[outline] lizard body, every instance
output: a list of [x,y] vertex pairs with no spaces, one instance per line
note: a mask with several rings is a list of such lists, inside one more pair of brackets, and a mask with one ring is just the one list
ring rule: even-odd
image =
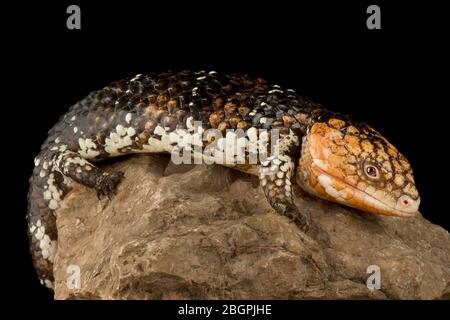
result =
[[[244,75],[222,75],[215,72],[196,72],[184,71],[176,73],[149,74],[115,82],[100,90],[91,93],[71,108],[50,131],[35,161],[28,197],[28,232],[33,262],[41,282],[49,288],[53,287],[53,261],[57,246],[56,217],[61,201],[70,190],[73,181],[95,189],[99,195],[110,195],[123,177],[121,172],[104,172],[91,163],[120,155],[143,152],[154,153],[165,152],[174,154],[174,149],[193,143],[188,149],[190,158],[198,160],[225,159],[204,154],[211,147],[222,146],[222,151],[228,146],[228,136],[248,147],[239,161],[221,163],[227,166],[259,176],[261,186],[271,206],[277,211],[298,221],[301,226],[308,226],[308,217],[294,206],[292,195],[292,183],[296,183],[304,190],[318,197],[377,214],[407,217],[415,215],[420,201],[409,162],[384,137],[367,125],[327,110],[320,105],[302,98],[291,89],[284,90],[259,78],[254,79]],[[230,153],[233,160],[238,160],[236,155]],[[232,132],[241,132],[245,135],[238,135]],[[230,154],[222,152],[226,159]]]

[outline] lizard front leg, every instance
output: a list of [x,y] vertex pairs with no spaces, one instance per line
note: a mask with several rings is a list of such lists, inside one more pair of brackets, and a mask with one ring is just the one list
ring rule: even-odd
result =
[[117,185],[123,177],[123,172],[118,171],[109,173],[98,168],[76,153],[71,151],[58,155],[56,162],[57,167],[62,174],[85,186],[95,189],[98,197],[105,195],[109,197],[114,193]]
[[295,166],[293,158],[289,155],[298,148],[298,139],[293,139],[293,135],[288,135],[278,140],[278,151],[272,156],[261,162],[259,179],[265,195],[271,206],[278,212],[288,217],[298,223],[303,230],[307,231],[309,227],[309,215],[299,210],[294,203],[293,194],[292,178],[294,177]]

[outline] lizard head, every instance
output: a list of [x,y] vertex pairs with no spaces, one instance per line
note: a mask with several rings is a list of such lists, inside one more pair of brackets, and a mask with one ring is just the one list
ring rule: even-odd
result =
[[345,117],[333,115],[322,121],[315,121],[303,139],[301,156],[296,178],[298,184],[305,190],[319,197],[372,213],[394,216],[409,217],[415,215],[419,206],[420,198],[416,188],[411,167],[406,158],[391,144],[375,130],[364,124],[354,124]]

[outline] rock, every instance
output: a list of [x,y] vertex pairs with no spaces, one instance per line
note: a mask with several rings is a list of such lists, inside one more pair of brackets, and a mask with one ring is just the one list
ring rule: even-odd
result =
[[[58,252],[55,261],[55,299],[433,299],[450,298],[450,237],[447,231],[421,217],[407,219],[377,216],[310,197],[296,189],[296,203],[300,209],[311,213],[311,229],[305,234],[286,217],[279,215],[271,209],[258,186],[257,178],[220,166],[174,166],[166,155],[139,155],[121,159],[111,164],[100,164],[106,171],[121,170],[125,172],[125,178],[119,186],[115,198],[98,200],[94,191],[74,183],[74,190],[65,198],[59,211],[57,224],[59,236]],[[368,289],[366,283],[369,276],[366,272],[369,265],[379,265],[381,274],[381,289]],[[68,269],[71,265],[79,266],[81,285],[80,289],[67,287]]]

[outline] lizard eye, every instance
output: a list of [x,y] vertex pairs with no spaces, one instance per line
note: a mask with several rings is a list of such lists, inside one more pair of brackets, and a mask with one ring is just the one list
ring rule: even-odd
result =
[[364,167],[364,172],[368,177],[373,179],[377,179],[380,177],[379,172],[379,170],[375,165],[371,164],[366,164]]

